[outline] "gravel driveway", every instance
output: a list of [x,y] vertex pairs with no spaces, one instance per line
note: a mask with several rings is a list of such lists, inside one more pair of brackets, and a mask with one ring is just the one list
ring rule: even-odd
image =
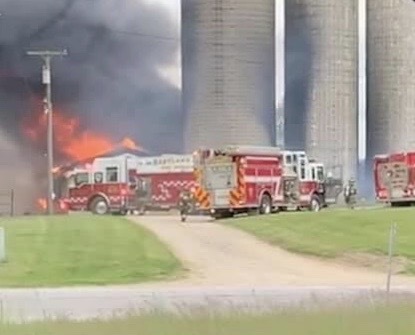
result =
[[[371,270],[290,253],[282,249],[265,243],[246,233],[231,227],[216,223],[205,217],[190,217],[186,223],[181,223],[178,216],[149,216],[130,218],[150,230],[166,243],[189,271],[187,277],[167,284],[175,286],[250,286],[254,287],[276,285],[302,285],[359,286],[363,285],[381,288],[385,286],[386,274]],[[415,278],[400,276],[393,276],[393,285],[415,285]]]

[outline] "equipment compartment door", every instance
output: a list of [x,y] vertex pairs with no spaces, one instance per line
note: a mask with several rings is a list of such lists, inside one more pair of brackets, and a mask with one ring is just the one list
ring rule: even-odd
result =
[[325,203],[328,204],[333,204],[337,203],[339,195],[342,193],[343,187],[343,181],[340,179],[330,178],[325,181],[324,185],[325,189]]
[[297,178],[291,178],[287,177],[283,179],[284,204],[285,203],[290,204],[294,204],[298,202],[300,193],[299,182]]
[[138,177],[137,179],[136,194],[138,200],[143,201],[149,202],[151,201],[152,193],[152,182],[151,177]]

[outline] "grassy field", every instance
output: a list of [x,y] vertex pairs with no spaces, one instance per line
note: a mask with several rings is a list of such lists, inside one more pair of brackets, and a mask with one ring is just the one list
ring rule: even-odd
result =
[[90,215],[72,215],[74,216],[34,217],[28,217],[12,219],[0,219],[0,226],[6,228],[7,262],[0,264],[0,287],[67,286],[85,284],[97,285],[135,283],[150,280],[161,279],[180,273],[181,264],[165,246],[152,234],[123,218],[110,216],[99,217]]
[[366,335],[370,334],[383,335],[415,335],[415,307],[411,305],[399,305],[401,306],[379,307],[368,310],[356,308],[352,310],[341,310],[326,312],[289,312],[259,316],[242,315],[185,317],[152,316],[132,317],[122,320],[108,321],[104,322],[94,321],[76,323],[72,322],[51,322],[20,325],[0,325],[0,335],[76,335],[80,334],[97,335],[129,335],[134,334],[157,335],[167,334],[172,335],[246,335],[259,334],[263,335],[280,334],[305,335],[311,334],[326,335]]
[[342,257],[348,254],[359,254],[387,255],[390,224],[395,222],[398,226],[396,249],[397,254],[408,261],[403,272],[415,273],[415,209],[409,208],[399,208],[395,209],[381,208],[382,209],[352,210],[329,210],[316,213],[311,212],[289,213],[283,213],[270,216],[248,217],[224,221],[224,223],[240,228],[272,244],[278,245],[290,251],[330,258]]

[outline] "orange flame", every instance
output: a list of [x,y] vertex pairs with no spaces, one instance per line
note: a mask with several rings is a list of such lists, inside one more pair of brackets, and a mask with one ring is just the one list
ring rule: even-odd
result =
[[[75,117],[69,117],[56,108],[54,108],[53,117],[54,143],[58,152],[73,160],[80,160],[87,159],[112,150],[118,146],[108,136],[89,130],[82,130],[79,119]],[[38,144],[46,142],[47,124],[47,115],[43,113],[39,114],[33,113],[30,117],[25,119],[22,125],[22,130],[26,137]],[[120,144],[124,148],[137,150],[141,149],[131,138],[124,138]]]
[[55,166],[57,167],[52,168],[52,173],[58,173],[60,171],[61,167],[59,166]]
[[131,138],[125,137],[121,142],[121,146],[128,149],[137,150],[142,150]]
[[44,198],[38,198],[36,202],[37,202],[37,205],[41,208],[39,209],[46,210],[47,208],[47,200]]

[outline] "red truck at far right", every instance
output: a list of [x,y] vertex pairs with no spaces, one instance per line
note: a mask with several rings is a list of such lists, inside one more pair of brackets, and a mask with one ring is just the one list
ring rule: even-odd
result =
[[376,155],[374,159],[374,170],[375,194],[377,202],[387,203],[394,207],[401,206],[409,206],[415,203],[415,152],[400,152],[384,155]]

